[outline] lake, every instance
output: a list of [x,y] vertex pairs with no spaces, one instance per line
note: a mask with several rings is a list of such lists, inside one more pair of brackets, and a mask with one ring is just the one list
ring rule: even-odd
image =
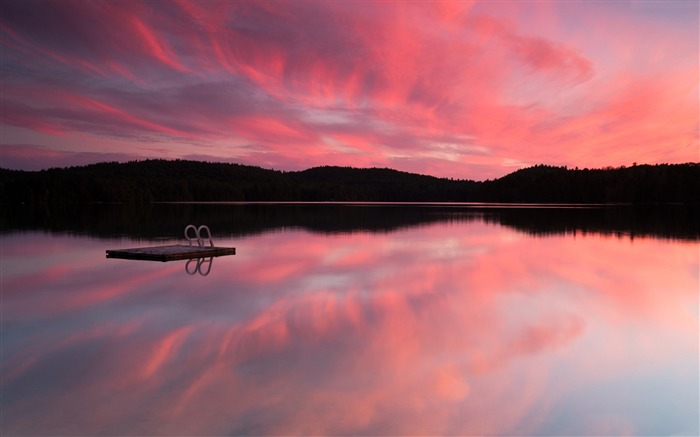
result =
[[[156,204],[143,207],[112,205],[54,208],[18,207],[1,213],[2,309],[2,435],[457,435],[530,436],[699,435],[699,342],[700,239],[698,212],[689,208],[573,207],[444,204],[424,205],[353,204]],[[237,247],[236,255],[201,260],[162,262],[106,259],[105,250],[183,242],[182,231],[187,224],[210,226],[217,246]]]

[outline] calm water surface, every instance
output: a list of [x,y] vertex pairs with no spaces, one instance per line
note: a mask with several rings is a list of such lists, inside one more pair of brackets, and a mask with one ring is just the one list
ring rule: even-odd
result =
[[[2,235],[2,435],[466,435],[526,436],[699,435],[699,292],[700,246],[694,226],[675,232],[663,218],[629,222],[629,217],[589,211],[492,211],[451,208],[303,207],[267,207],[204,207],[152,216],[105,213],[105,220],[90,219],[90,225],[56,219],[20,230],[6,218]],[[236,246],[238,254],[211,260],[158,262],[105,259],[105,249],[175,243],[187,222],[210,224],[218,246]]]

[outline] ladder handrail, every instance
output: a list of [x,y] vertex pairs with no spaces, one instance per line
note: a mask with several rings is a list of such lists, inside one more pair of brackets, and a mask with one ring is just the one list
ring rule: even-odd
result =
[[[211,232],[207,225],[202,225],[197,229],[198,241],[201,247],[202,246],[204,245],[204,240],[208,240],[209,242],[210,247],[213,247],[214,245],[211,234]],[[205,238],[201,233],[202,230],[206,230],[207,235]]]
[[[212,237],[211,232],[207,225],[202,225],[197,227],[189,223],[185,228],[184,233],[185,238],[191,246],[194,240],[198,241],[197,242],[198,246],[202,247],[205,246],[205,240],[208,240],[210,247],[214,247],[214,245]],[[189,229],[193,229],[195,234],[193,238],[189,234]],[[206,231],[206,236],[202,236],[202,231]]]
[[[193,240],[197,240],[198,244],[198,245],[202,246],[199,244],[200,238],[197,228],[194,225],[190,224],[186,226],[184,231],[184,235],[190,246],[192,245]],[[188,234],[189,229],[193,229],[195,233],[195,235],[192,239]]]

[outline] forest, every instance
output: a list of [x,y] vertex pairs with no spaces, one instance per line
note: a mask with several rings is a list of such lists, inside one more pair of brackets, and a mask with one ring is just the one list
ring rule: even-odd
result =
[[480,181],[441,178],[404,172],[386,168],[359,168],[326,166],[287,172],[246,165],[180,160],[166,160],[153,159],[125,163],[109,162],[73,167],[31,171],[0,169],[0,204],[22,204],[133,203],[211,201],[337,201],[380,202],[492,202],[515,203],[563,203],[584,204],[607,203],[656,204],[663,203],[699,204],[700,200],[700,163],[642,165],[597,169],[584,169],[539,165],[522,169],[493,180]]

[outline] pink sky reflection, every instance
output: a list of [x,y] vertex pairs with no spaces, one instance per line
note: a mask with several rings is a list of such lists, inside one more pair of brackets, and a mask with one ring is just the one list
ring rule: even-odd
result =
[[[535,237],[480,222],[453,222],[378,234],[319,235],[297,230],[236,240],[237,256],[214,259],[211,274],[205,278],[186,276],[181,263],[151,263],[94,259],[106,242],[30,234],[3,238],[3,365],[4,432],[15,435],[51,430],[56,433],[206,435],[241,434],[540,435],[544,433],[602,435],[697,432],[698,283],[699,245],[652,239],[629,240],[596,235]],[[49,239],[52,245],[31,244]]]
[[545,164],[591,167],[699,161],[698,116],[699,34],[697,1],[638,2],[283,2],[111,1],[103,2],[6,0],[0,25],[3,76],[2,109],[2,167],[28,169],[147,158],[176,158],[237,162],[292,171],[318,165],[378,166],[445,177],[480,179],[498,177],[526,165]]

